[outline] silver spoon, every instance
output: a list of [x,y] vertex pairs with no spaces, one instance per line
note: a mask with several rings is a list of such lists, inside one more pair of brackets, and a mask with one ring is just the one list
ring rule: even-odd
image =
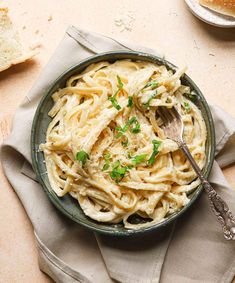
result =
[[188,148],[183,138],[183,133],[184,127],[182,119],[175,107],[167,108],[162,106],[157,107],[157,111],[163,123],[162,129],[163,129],[166,136],[176,142],[184,153],[188,159],[201,182],[204,188],[207,193],[212,211],[213,211],[221,225],[225,239],[230,240],[235,240],[235,219],[232,214],[227,204],[217,193],[213,188],[208,181],[203,175],[199,167],[195,161]]

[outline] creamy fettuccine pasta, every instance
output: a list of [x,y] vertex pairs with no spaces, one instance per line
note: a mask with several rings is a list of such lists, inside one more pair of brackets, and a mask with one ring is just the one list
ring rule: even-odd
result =
[[[204,166],[205,158],[206,127],[200,111],[192,101],[195,95],[187,86],[182,86],[180,78],[186,70],[179,70],[174,73],[165,67],[148,62],[135,62],[128,60],[120,60],[113,63],[103,62],[90,65],[83,73],[71,77],[67,82],[65,87],[55,92],[52,96],[54,104],[48,115],[53,118],[47,129],[46,142],[39,147],[44,153],[48,176],[52,188],[59,197],[69,194],[77,200],[85,215],[97,221],[102,222],[117,223],[122,222],[127,229],[136,229],[149,226],[161,221],[171,214],[179,210],[189,202],[187,195],[200,184],[191,166],[175,142],[167,138],[161,128],[162,122],[157,113],[157,106],[176,107],[181,115],[184,123],[184,138],[193,156],[200,168]],[[136,219],[144,220],[137,223]]]

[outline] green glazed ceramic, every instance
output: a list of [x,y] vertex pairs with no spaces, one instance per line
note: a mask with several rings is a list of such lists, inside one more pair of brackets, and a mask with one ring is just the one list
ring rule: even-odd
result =
[[[64,87],[68,78],[83,71],[90,64],[102,61],[108,61],[113,62],[122,59],[129,59],[135,61],[147,61],[159,64],[163,64],[169,69],[176,70],[176,66],[167,61],[166,60],[150,54],[128,51],[118,51],[116,52],[109,52],[93,56],[85,60],[78,62],[78,64],[69,69],[56,80],[44,95],[36,111],[32,126],[31,143],[31,148],[33,167],[39,181],[52,203],[65,215],[79,224],[96,232],[116,236],[128,236],[146,233],[152,231],[158,231],[176,219],[188,210],[198,197],[203,189],[201,185],[192,193],[189,196],[191,200],[188,204],[179,211],[171,215],[161,222],[150,227],[137,230],[131,230],[124,228],[122,224],[110,224],[97,222],[85,216],[78,203],[78,202],[69,195],[59,198],[51,188],[46,171],[43,153],[38,151],[39,145],[40,144],[45,142],[46,130],[51,120],[51,118],[47,115],[53,104],[51,96],[58,88]],[[206,124],[207,131],[206,156],[206,164],[203,173],[207,178],[211,170],[214,158],[215,146],[215,139],[214,126],[211,113],[208,105],[202,93],[193,81],[185,74],[182,78],[182,83],[188,86],[197,93],[198,100],[195,102],[200,109]]]

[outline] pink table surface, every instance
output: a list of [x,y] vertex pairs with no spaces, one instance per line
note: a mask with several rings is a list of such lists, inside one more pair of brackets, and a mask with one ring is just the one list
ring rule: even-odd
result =
[[[166,0],[162,1],[156,0],[85,0],[42,0],[38,1],[26,0],[4,0],[0,2],[0,7],[8,7],[13,23],[20,31],[24,40],[29,44],[41,43],[40,54],[36,56],[34,60],[13,67],[0,74],[0,143],[9,134],[13,116],[19,104],[30,89],[61,39],[68,25],[71,24],[113,37],[127,40],[154,48],[165,54],[168,59],[179,66],[188,65],[188,73],[199,86],[208,100],[219,105],[235,117],[235,29],[228,29],[216,28],[203,23],[192,15],[182,0]],[[19,200],[0,170],[0,205],[1,209],[0,218],[0,283],[27,282],[36,282],[41,283],[52,281],[38,269],[37,254],[32,226]],[[132,11],[135,19],[131,31],[121,31],[115,24],[115,19],[128,11]],[[230,166],[224,170],[225,176],[235,189],[235,166]]]

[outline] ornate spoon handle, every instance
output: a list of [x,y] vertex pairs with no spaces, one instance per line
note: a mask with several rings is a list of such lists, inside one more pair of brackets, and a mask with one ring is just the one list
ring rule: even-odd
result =
[[200,169],[191,154],[185,142],[180,141],[179,144],[180,147],[187,157],[202,183],[203,187],[204,187],[206,192],[207,192],[211,208],[221,225],[225,239],[230,240],[235,240],[235,219],[232,214],[227,204],[217,193],[210,184],[204,177]]

